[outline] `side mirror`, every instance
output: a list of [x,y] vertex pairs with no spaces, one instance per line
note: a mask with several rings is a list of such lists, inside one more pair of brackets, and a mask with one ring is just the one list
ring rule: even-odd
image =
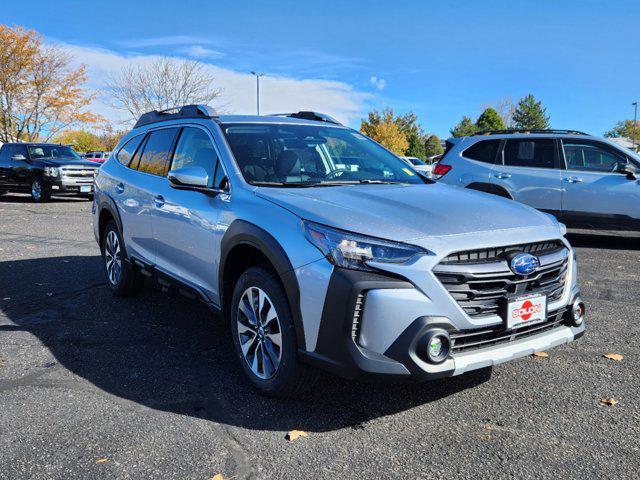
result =
[[183,167],[170,171],[168,174],[169,181],[172,187],[177,188],[184,188],[193,187],[197,189],[202,188],[208,188],[208,174],[204,168],[200,167]]
[[637,169],[633,164],[629,163],[621,165],[620,165],[617,171],[618,173],[625,174],[628,179],[631,180],[636,180],[637,178]]
[[26,161],[27,159],[24,155],[20,154],[15,154],[17,155],[13,155],[12,158],[13,161]]

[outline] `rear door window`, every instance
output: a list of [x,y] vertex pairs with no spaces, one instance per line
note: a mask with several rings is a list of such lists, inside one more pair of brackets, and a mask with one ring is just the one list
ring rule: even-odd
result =
[[463,157],[486,163],[494,164],[500,144],[500,140],[484,140],[476,143],[463,152]]
[[142,172],[160,176],[165,176],[168,172],[170,160],[170,156],[174,141],[178,128],[166,128],[152,131],[149,135],[144,147],[137,169]]
[[556,168],[555,151],[554,139],[531,139],[515,140],[508,139],[506,143],[503,154],[504,161],[504,165],[509,166],[539,168],[546,168],[551,169]]

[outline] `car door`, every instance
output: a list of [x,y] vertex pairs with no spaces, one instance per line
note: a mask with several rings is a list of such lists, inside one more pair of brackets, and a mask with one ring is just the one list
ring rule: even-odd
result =
[[[132,159],[127,163],[128,169],[119,169],[123,172],[118,178],[114,178],[113,195],[122,218],[124,240],[129,254],[148,264],[155,264],[155,249],[151,219],[155,205],[154,201],[168,167],[169,157],[178,128],[173,127],[154,130],[148,133],[142,142],[137,136],[131,139],[118,154],[118,160],[123,164],[128,158]],[[130,156],[132,149],[136,152]]]
[[[10,145],[11,165],[8,174],[9,183],[15,188],[22,190],[29,189],[31,181],[29,173],[31,166],[29,159],[29,153],[26,145]],[[23,158],[19,160],[15,158],[17,156],[22,156]]]
[[505,189],[512,195],[513,199],[533,207],[559,216],[561,211],[562,196],[561,189],[561,174],[556,144],[554,138],[507,138],[504,143],[498,159],[491,172],[491,182]]
[[[221,210],[228,205],[229,195],[223,194],[213,196],[202,192],[172,188],[167,178],[163,178],[158,191],[159,200],[155,203],[152,220],[156,252],[157,268],[165,271],[174,277],[204,293],[211,299],[216,299],[218,294],[218,276],[219,248],[222,232],[217,227]],[[223,167],[219,160],[219,154],[210,132],[202,126],[193,125],[184,127],[180,133],[171,164],[171,170],[183,167],[202,167],[207,171],[209,178],[209,187],[221,188],[227,181],[227,176]]]
[[640,184],[637,179],[628,178],[626,174],[618,173],[619,167],[633,161],[621,152],[603,142],[570,138],[566,138],[561,140],[565,167],[562,171],[563,195],[562,199],[563,219],[570,225],[610,228],[640,228]]
[[9,175],[11,167],[11,161],[10,146],[5,144],[0,149],[0,189],[9,186]]

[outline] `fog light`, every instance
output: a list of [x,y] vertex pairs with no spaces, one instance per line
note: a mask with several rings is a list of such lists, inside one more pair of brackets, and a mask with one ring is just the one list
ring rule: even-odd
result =
[[425,338],[426,348],[426,353],[428,361],[432,363],[441,363],[448,357],[450,346],[450,341],[449,336],[445,330],[436,330],[428,333]]
[[584,319],[585,310],[585,306],[581,299],[579,298],[574,301],[572,307],[571,312],[574,325],[578,326],[582,324]]

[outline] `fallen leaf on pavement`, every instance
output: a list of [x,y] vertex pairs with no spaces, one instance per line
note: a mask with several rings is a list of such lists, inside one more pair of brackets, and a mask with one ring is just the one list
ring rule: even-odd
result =
[[533,356],[541,358],[545,358],[549,357],[549,354],[545,352],[541,351],[539,352],[535,352],[534,351]]
[[619,401],[613,398],[603,398],[601,399],[600,400],[600,405],[614,406],[619,403]]
[[96,463],[103,463],[108,462],[108,458],[101,458],[97,460],[96,459]]
[[620,361],[624,358],[623,355],[619,354],[612,354],[608,353],[610,354],[605,354],[602,356],[608,359],[616,361]]
[[297,430],[293,430],[289,432],[288,432],[285,438],[290,441],[294,441],[300,437],[308,437],[308,435],[305,431]]
[[213,480],[225,480],[225,479],[222,474],[216,474],[210,479]]

